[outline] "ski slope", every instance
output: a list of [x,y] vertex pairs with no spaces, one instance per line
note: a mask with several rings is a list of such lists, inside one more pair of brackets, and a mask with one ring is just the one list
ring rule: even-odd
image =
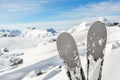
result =
[[[0,57],[0,80],[68,80],[66,73],[66,70],[59,56],[58,52],[56,48],[56,42],[54,41],[48,41],[52,38],[51,37],[45,38],[34,37],[30,38],[27,36],[26,38],[20,37],[15,37],[9,38],[11,37],[5,38],[0,38],[0,48],[7,48],[11,51],[9,53],[5,53],[5,55],[9,55],[21,53],[24,53],[24,55],[16,56],[23,59],[23,63],[17,66],[11,66],[5,62],[8,62],[8,58],[5,58],[5,56]],[[107,34],[108,34],[106,50],[105,51],[104,64],[102,74],[102,80],[120,80],[120,75],[119,77],[120,71],[120,62],[119,64],[120,58],[120,52],[119,54],[120,48],[120,36],[119,38],[120,31],[120,27],[116,26],[108,27],[107,25]],[[78,26],[76,26],[67,31],[68,32],[72,34],[77,44],[81,60],[82,66],[86,74],[86,49],[87,33],[90,26],[85,22],[83,23],[82,23]],[[43,73],[39,75],[36,73],[38,72],[40,71]],[[54,36],[55,39],[58,36]],[[94,79],[94,76],[93,77]]]

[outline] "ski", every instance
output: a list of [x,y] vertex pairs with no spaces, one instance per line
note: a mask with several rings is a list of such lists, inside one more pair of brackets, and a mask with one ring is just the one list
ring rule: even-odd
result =
[[60,34],[57,39],[57,48],[60,56],[67,70],[67,75],[69,79],[70,80],[85,80],[85,77],[82,67],[80,60],[79,54],[78,51],[77,46],[74,39],[73,38],[69,33],[65,32],[64,32]]
[[[102,73],[101,75],[104,59],[104,50],[106,45],[107,37],[107,33],[106,29],[105,24],[98,21],[94,23],[93,24],[89,29],[87,37],[87,80],[102,80],[101,79]],[[93,78],[94,75],[94,79]]]

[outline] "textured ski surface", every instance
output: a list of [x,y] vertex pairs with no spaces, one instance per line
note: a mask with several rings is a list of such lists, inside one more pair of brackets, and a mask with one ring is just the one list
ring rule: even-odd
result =
[[[103,60],[104,54],[104,50],[106,45],[107,37],[107,33],[106,29],[105,24],[98,21],[94,23],[90,28],[88,32],[87,41],[87,60],[88,62],[87,67],[88,65],[87,69],[88,67],[87,74],[87,80],[101,80],[101,74],[104,58]],[[90,63],[90,57],[91,57],[97,62],[95,63],[99,62],[100,59],[102,61],[99,63],[101,67],[96,71],[100,71],[95,73],[98,73],[98,77],[95,78],[97,79],[90,78],[89,74],[90,75],[92,75],[90,71],[90,67],[91,63],[90,65],[91,61]]]
[[89,57],[90,54],[95,57],[93,58],[97,60],[100,58],[103,58],[104,54],[104,50],[106,43],[107,37],[107,33],[106,29],[105,24],[98,21],[94,23],[90,28],[88,32],[87,41],[87,53]]
[[78,55],[79,57],[77,47],[75,42],[72,36],[68,33],[64,32],[65,33],[61,33],[58,37],[57,42],[57,46],[60,56],[65,62],[63,63],[66,63],[70,69],[75,68],[77,65],[78,64],[72,61],[74,61],[79,59]]
[[83,71],[80,60],[78,51],[75,41],[72,36],[68,33],[66,32],[64,32],[60,34],[57,39],[57,48],[60,56],[63,61],[63,62],[65,65],[68,71],[67,73],[69,77],[70,80],[85,80],[84,74]]

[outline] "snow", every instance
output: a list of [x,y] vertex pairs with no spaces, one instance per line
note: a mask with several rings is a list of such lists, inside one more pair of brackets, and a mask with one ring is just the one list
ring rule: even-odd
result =
[[98,59],[96,63],[96,60],[95,62],[92,56],[89,56],[90,63],[89,70],[89,77],[88,75],[89,80],[96,80],[100,77],[98,76],[100,71],[101,65],[101,63],[102,59]]
[[[66,69],[62,62],[62,61],[59,56],[56,45],[56,39],[59,34],[57,32],[57,35],[52,35],[52,33],[48,32],[45,30],[39,30],[35,28],[30,28],[23,30],[21,36],[15,37],[4,37],[0,38],[0,50],[1,50],[3,54],[0,55],[0,80],[69,80],[66,74]],[[119,55],[120,49],[120,36],[119,38],[120,31],[120,27],[116,26],[108,27],[107,25],[107,35],[108,33],[107,39],[107,43],[105,51],[104,62],[104,64],[102,74],[102,79],[100,80],[120,80],[120,75],[119,77],[120,71],[120,62],[119,64],[120,58],[120,53]],[[87,38],[87,33],[90,26],[87,22],[84,22],[79,25],[74,27],[67,31],[68,32],[73,36],[77,44],[81,60],[82,66],[86,77],[87,70],[86,67],[86,56],[87,42],[86,44]],[[90,73],[92,75],[89,75],[90,80],[96,80],[99,69],[98,69],[101,62],[101,60],[98,60],[98,62],[94,62],[94,60],[91,64]],[[13,66],[10,65],[9,60],[14,57],[21,59],[23,59],[23,63]],[[102,44],[103,40],[100,40],[99,43]],[[37,75],[39,72],[40,70],[42,74]],[[4,49],[8,50],[8,52],[4,52]],[[70,45],[67,46],[70,47]]]
[[24,30],[23,31],[21,34],[22,37],[33,37],[31,38],[36,37],[42,38],[49,37],[53,36],[57,34],[57,32],[52,28],[45,30],[40,30],[33,27],[34,28],[28,28]]
[[104,39],[101,39],[97,42],[101,45],[104,43]]
[[85,21],[83,22],[77,26],[73,27],[72,29],[68,30],[69,33],[73,33],[83,31],[87,28],[85,27],[91,26],[86,22]]
[[112,23],[104,17],[98,17],[98,21],[99,21],[103,23],[105,23],[105,25],[112,26],[114,24]]
[[22,33],[21,32],[20,30],[14,30],[4,29],[0,29],[0,37],[11,37],[18,36]]

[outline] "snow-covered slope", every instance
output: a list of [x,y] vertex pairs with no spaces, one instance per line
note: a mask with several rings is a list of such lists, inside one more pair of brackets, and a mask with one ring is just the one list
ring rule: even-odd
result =
[[[4,65],[0,64],[0,80],[68,80],[66,73],[66,70],[62,63],[61,58],[60,60],[58,52],[56,48],[56,44],[55,40],[57,36],[54,36],[54,37],[46,32],[35,29],[28,29],[24,31],[23,30],[24,37],[8,38],[0,38],[0,48],[7,48],[10,50],[9,53],[5,53],[7,56],[8,54],[13,56],[13,54],[17,55],[17,58],[19,58],[23,59],[23,63],[19,65],[14,67],[15,66],[7,66],[3,68],[1,67]],[[120,80],[120,75],[119,77],[120,71],[120,62],[119,64],[120,58],[120,53],[119,55],[120,47],[120,36],[119,38],[120,31],[120,27],[116,26],[112,26],[114,27],[107,27],[107,34],[108,34],[106,50],[105,53],[103,70],[102,75],[102,80]],[[81,60],[83,69],[85,69],[84,70],[86,74],[86,49],[87,33],[90,26],[91,25],[86,22],[84,22],[79,25],[75,27],[74,27],[67,31],[68,32],[72,34],[76,42],[78,47]],[[2,61],[3,63],[7,60],[8,62],[8,58],[4,59],[0,55],[0,59],[4,60]],[[25,53],[21,55],[17,53]],[[46,35],[45,36],[47,35],[47,38],[42,36]]]
[[35,28],[28,28],[24,30],[21,35],[23,37],[30,37],[28,38],[33,37],[31,38],[36,37],[43,38],[50,37],[54,35],[56,35],[57,32],[53,29],[52,28],[45,30],[39,30]]
[[67,31],[70,33],[80,32],[85,30],[87,28],[85,27],[91,26],[86,22],[81,23],[80,25],[76,26],[69,30]]
[[105,23],[105,25],[109,26],[113,26],[113,23],[112,23],[104,17],[98,17],[98,21],[103,22],[101,23]]

